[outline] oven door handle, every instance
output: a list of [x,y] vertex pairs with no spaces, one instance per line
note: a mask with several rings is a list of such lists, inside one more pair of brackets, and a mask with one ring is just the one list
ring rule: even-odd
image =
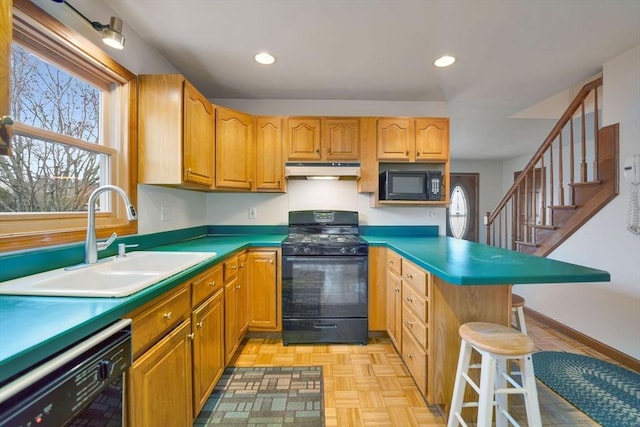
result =
[[333,323],[332,324],[324,323],[314,323],[313,327],[316,329],[333,329],[337,328],[337,324]]
[[366,256],[334,255],[328,256],[318,255],[316,256],[285,256],[283,261],[288,262],[317,262],[321,260],[334,260],[345,261],[366,262],[369,260]]

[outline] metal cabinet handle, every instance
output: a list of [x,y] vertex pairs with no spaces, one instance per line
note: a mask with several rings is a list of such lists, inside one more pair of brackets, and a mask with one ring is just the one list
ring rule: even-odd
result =
[[273,264],[273,260],[270,259],[269,262],[271,264]]
[[408,353],[407,356],[409,359],[413,359],[413,355],[410,353]]
[[409,272],[407,275],[407,278],[412,279],[415,277],[411,274]]
[[200,320],[200,321],[196,323],[196,325],[198,328],[202,328],[203,326],[203,320]]
[[412,328],[413,324],[414,323],[410,321],[406,321],[406,325],[411,328]]
[[231,269],[237,269],[237,265],[233,265],[232,264]]
[[410,152],[408,149],[406,152],[406,156],[409,156]]
[[210,287],[214,287],[216,285],[216,281],[214,280],[212,281],[210,281],[209,284]]
[[410,303],[413,303],[413,298],[409,296],[407,298],[406,296],[406,301]]
[[165,313],[164,312],[163,317],[164,319],[169,320],[172,318],[172,312],[170,311]]
[[421,152],[419,151],[417,151],[416,155],[419,156],[421,155]]
[[396,287],[395,290],[395,291],[399,293],[400,292],[400,288]]
[[195,333],[189,333],[188,335],[187,333],[187,338],[191,339],[192,341],[195,337]]

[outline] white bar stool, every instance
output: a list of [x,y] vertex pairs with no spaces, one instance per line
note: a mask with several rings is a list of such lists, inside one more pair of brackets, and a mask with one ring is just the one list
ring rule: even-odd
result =
[[526,335],[527,331],[523,309],[525,305],[525,299],[517,294],[512,294],[512,310],[515,314],[516,321],[514,327],[521,332]]
[[[493,418],[493,407],[496,406],[496,427],[507,427],[507,421],[514,425],[519,425],[508,412],[508,394],[522,394],[525,402],[528,426],[537,427],[542,425],[531,352],[536,348],[529,337],[511,328],[497,324],[482,322],[471,322],[462,325],[458,330],[462,340],[447,427],[468,426],[462,416],[462,409],[466,407],[478,407],[477,427],[491,427]],[[512,378],[506,368],[509,360],[518,360],[521,367],[521,386]],[[467,382],[475,391],[479,397],[477,402],[463,402]],[[480,385],[476,384],[469,376],[469,370],[480,368]],[[473,349],[482,356],[480,364],[470,364]]]

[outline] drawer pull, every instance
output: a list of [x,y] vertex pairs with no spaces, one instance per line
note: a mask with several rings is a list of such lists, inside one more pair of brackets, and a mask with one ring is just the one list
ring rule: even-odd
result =
[[191,339],[192,341],[195,337],[195,334],[193,333],[189,333],[188,335],[187,333],[187,338]]
[[172,317],[173,316],[171,311],[170,311],[168,312],[167,312],[163,314],[163,318],[167,320],[170,320]]
[[412,328],[413,324],[414,323],[410,321],[406,321],[406,325],[411,328]]
[[407,275],[407,278],[412,279],[415,277],[411,274],[409,272]]
[[406,300],[407,302],[412,303],[414,302],[412,301],[414,301],[412,297],[408,296],[407,295]]
[[232,264],[231,269],[237,269],[237,265],[233,265]]
[[212,281],[210,281],[209,284],[210,287],[214,287],[216,285],[216,281],[214,280]]
[[413,355],[410,353],[408,353],[407,356],[409,359],[413,359]]
[[198,322],[197,321],[196,325],[198,328],[202,328],[203,326],[203,320],[202,320]]
[[395,291],[399,293],[400,292],[400,288],[396,287],[395,290]]

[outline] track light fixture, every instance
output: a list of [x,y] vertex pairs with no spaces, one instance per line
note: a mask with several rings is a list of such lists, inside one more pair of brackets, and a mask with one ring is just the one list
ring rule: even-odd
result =
[[120,50],[124,48],[125,40],[124,36],[122,34],[122,19],[112,16],[109,24],[103,24],[97,21],[92,21],[85,16],[68,2],[64,0],[52,0],[58,3],[64,3],[79,16],[87,22],[97,31],[101,33],[103,42],[110,47]]

